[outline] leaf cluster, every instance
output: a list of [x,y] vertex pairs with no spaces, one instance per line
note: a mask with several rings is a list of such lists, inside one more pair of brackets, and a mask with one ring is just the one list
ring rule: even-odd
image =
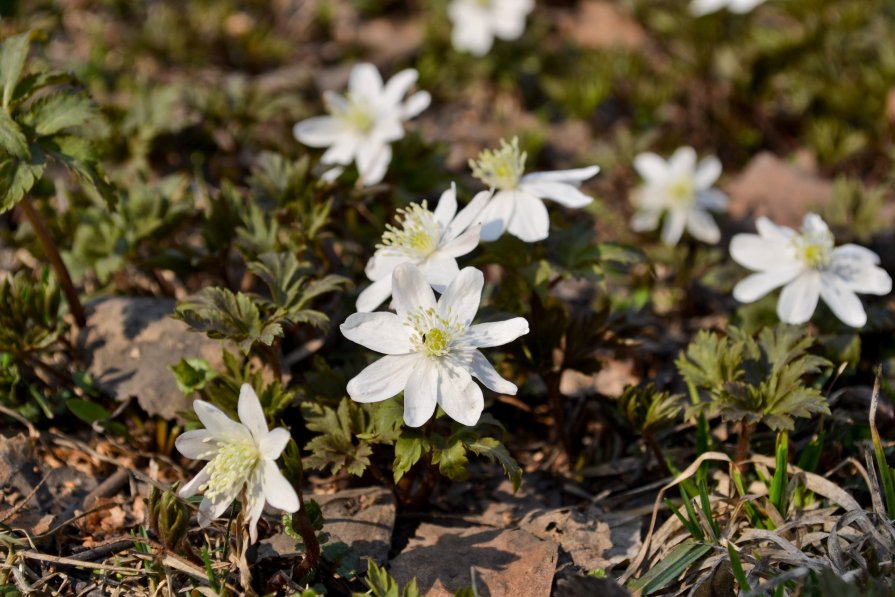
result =
[[678,418],[683,410],[682,395],[672,395],[667,392],[656,390],[655,385],[651,383],[643,387],[630,386],[626,388],[618,401],[618,410],[625,420],[638,432],[653,434],[672,425]]
[[790,429],[794,428],[794,417],[806,418],[814,414],[829,414],[829,408],[824,397],[818,389],[806,384],[806,379],[819,373],[830,364],[827,360],[808,353],[816,341],[799,327],[780,324],[776,326],[764,328],[754,337],[732,326],[725,335],[702,330],[675,362],[679,371],[688,384],[705,392],[710,400],[697,406],[719,414],[727,421],[742,421],[748,424],[762,422],[773,430]]

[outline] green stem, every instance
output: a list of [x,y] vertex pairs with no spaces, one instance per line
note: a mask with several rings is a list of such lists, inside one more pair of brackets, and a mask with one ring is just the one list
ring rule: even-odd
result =
[[66,297],[71,312],[79,328],[86,327],[86,318],[85,313],[69,273],[46,225],[34,206],[29,196],[25,195],[19,204],[29,221],[44,249],[58,281]]

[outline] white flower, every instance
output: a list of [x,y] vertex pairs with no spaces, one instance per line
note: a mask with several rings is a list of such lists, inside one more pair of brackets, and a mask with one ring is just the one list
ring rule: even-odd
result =
[[518,389],[514,384],[502,378],[478,349],[506,344],[529,331],[527,320],[520,317],[500,322],[471,324],[478,308],[484,281],[483,273],[472,267],[462,269],[436,303],[434,293],[421,271],[414,264],[404,263],[393,271],[393,299],[397,312],[354,313],[339,327],[345,337],[385,356],[367,367],[347,384],[347,391],[352,399],[359,402],[382,401],[404,391],[404,421],[408,426],[419,427],[432,417],[437,404],[455,421],[471,426],[477,424],[484,405],[482,390],[472,379],[473,375],[493,391],[514,395]]
[[324,94],[324,100],[330,115],[310,118],[296,124],[292,132],[298,141],[312,147],[329,147],[320,160],[324,164],[347,165],[355,161],[360,177],[365,185],[375,184],[383,180],[392,156],[390,143],[404,137],[403,122],[416,116],[428,107],[431,97],[425,90],[413,94],[405,102],[404,97],[419,76],[415,69],[407,69],[398,73],[385,84],[375,66],[368,63],[354,65],[349,78],[349,90],[345,96],[329,91]]
[[453,0],[448,8],[448,15],[453,24],[452,43],[457,51],[467,51],[478,56],[484,56],[491,48],[495,36],[504,40],[515,40],[521,36],[525,28],[526,17],[534,7],[534,0]]
[[570,208],[580,208],[592,202],[592,197],[586,195],[576,188],[584,181],[600,172],[598,166],[551,172],[523,174],[527,154],[519,150],[517,137],[510,144],[502,140],[500,150],[484,150],[477,161],[469,160],[473,175],[491,188],[497,190],[489,204],[482,210],[479,219],[483,224],[480,237],[484,241],[496,240],[506,231],[526,242],[541,241],[549,236],[549,216],[542,199],[550,199]]
[[631,221],[631,227],[638,232],[654,230],[658,227],[662,214],[666,214],[661,236],[663,243],[676,246],[686,228],[693,237],[708,243],[718,243],[721,234],[709,211],[724,211],[727,206],[727,197],[712,186],[720,176],[722,169],[720,161],[714,156],[707,157],[697,164],[696,151],[690,147],[682,147],[677,150],[667,162],[654,153],[642,153],[635,157],[634,167],[646,183],[636,190],[632,197],[637,211]]
[[784,286],[777,307],[778,316],[786,323],[797,324],[806,322],[811,318],[820,297],[841,321],[852,327],[862,327],[867,319],[864,309],[856,293],[887,295],[892,289],[892,278],[878,265],[880,261],[876,253],[858,245],[848,244],[834,248],[834,239],[826,223],[816,214],[807,214],[804,220],[801,234],[787,227],[778,226],[762,216],[755,222],[759,234],[738,234],[732,239],[730,249],[732,258],[745,267],[758,272],[747,277],[736,285],[733,294],[738,301],[749,303],[759,299],[778,287]]
[[766,0],[693,0],[690,5],[690,12],[695,16],[701,16],[718,11],[726,7],[732,12],[740,14],[744,14],[749,12]]
[[359,295],[356,306],[359,312],[369,312],[375,309],[392,294],[392,272],[400,263],[412,263],[417,265],[434,289],[441,291],[459,274],[456,258],[472,251],[479,243],[480,225],[472,225],[473,221],[488,201],[490,193],[486,191],[479,193],[464,209],[457,213],[456,187],[452,184],[451,188],[443,193],[434,212],[428,209],[426,201],[398,210],[401,227],[389,225],[374,255],[367,264],[365,271],[370,280],[374,282]]
[[175,445],[182,454],[189,458],[209,461],[207,465],[178,492],[184,499],[203,491],[204,496],[199,508],[199,524],[204,527],[223,514],[244,489],[245,508],[251,541],[257,541],[257,524],[266,502],[277,508],[291,513],[299,510],[299,499],[293,487],[283,476],[275,462],[291,437],[285,428],[268,429],[264,414],[255,391],[247,384],[242,384],[237,407],[240,422],[233,421],[212,404],[199,400],[194,403],[195,412],[206,428],[185,432],[177,438]]

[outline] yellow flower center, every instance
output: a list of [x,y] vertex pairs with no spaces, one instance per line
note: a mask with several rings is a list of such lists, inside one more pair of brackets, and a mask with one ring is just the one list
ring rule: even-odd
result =
[[464,329],[463,324],[450,317],[443,317],[433,308],[425,309],[420,308],[417,312],[409,316],[405,324],[412,328],[411,343],[415,350],[424,354],[429,357],[441,357],[447,355],[456,347],[455,342],[462,336]]
[[351,128],[361,133],[367,133],[375,126],[375,116],[372,107],[363,99],[353,97],[350,93],[346,97],[347,103],[346,107],[331,110],[332,115],[346,124]]
[[831,255],[834,244],[833,234],[826,230],[822,231],[806,232],[792,241],[798,256],[807,267],[820,270],[828,266],[831,260]]
[[387,249],[414,257],[423,258],[428,257],[437,249],[441,234],[441,226],[435,218],[434,213],[428,210],[426,200],[420,204],[412,204],[405,209],[401,209],[397,211],[398,226],[386,225],[386,231],[383,235],[381,244],[376,246],[380,249]]
[[209,480],[199,488],[210,499],[233,492],[231,488],[245,484],[255,469],[261,458],[257,447],[251,438],[246,437],[231,440],[220,444],[215,457],[210,461],[208,468]]
[[673,203],[680,205],[689,205],[695,200],[695,191],[692,179],[685,177],[672,182],[668,187],[667,192]]
[[518,138],[514,137],[510,143],[501,139],[501,148],[497,150],[485,150],[481,152],[477,160],[470,160],[469,164],[474,176],[490,187],[503,190],[510,190],[516,188],[519,180],[523,174],[527,154],[519,149]]

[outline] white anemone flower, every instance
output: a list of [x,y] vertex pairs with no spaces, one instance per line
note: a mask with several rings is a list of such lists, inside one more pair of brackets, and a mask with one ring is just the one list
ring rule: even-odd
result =
[[581,192],[578,188],[582,182],[596,175],[600,171],[598,166],[559,171],[524,174],[524,170],[527,153],[519,151],[518,140],[515,136],[509,144],[503,139],[499,150],[484,150],[477,160],[470,160],[469,164],[475,177],[496,191],[491,201],[481,212],[479,219],[483,224],[480,237],[484,241],[494,241],[506,231],[526,242],[536,242],[547,238],[549,233],[549,215],[542,199],[549,199],[569,208],[580,208],[592,202],[593,198]]
[[335,176],[341,173],[341,167],[355,162],[363,184],[372,186],[383,179],[392,158],[391,143],[404,137],[403,122],[416,116],[428,107],[431,98],[428,92],[418,91],[405,100],[404,97],[417,80],[418,72],[412,68],[401,71],[384,84],[377,67],[368,63],[354,65],[349,78],[349,89],[345,96],[329,91],[324,94],[324,100],[330,115],[310,118],[296,124],[292,132],[298,141],[312,147],[329,147],[320,160],[322,164],[337,165]]
[[786,323],[799,324],[807,322],[814,312],[820,297],[840,320],[851,327],[862,327],[867,321],[866,313],[856,293],[885,295],[892,291],[892,278],[878,265],[880,260],[877,254],[861,246],[850,244],[834,247],[834,238],[826,223],[817,214],[807,214],[804,219],[801,234],[790,228],[776,225],[764,216],[755,221],[758,234],[738,234],[731,240],[730,253],[736,262],[756,272],[738,283],[732,293],[738,301],[748,303],[758,300],[776,288],[783,286],[777,307],[778,316]]
[[347,391],[353,400],[365,403],[382,401],[404,391],[404,422],[411,427],[419,427],[431,418],[438,405],[453,419],[469,427],[477,423],[484,407],[483,392],[471,377],[476,378],[493,391],[513,395],[518,391],[515,385],[500,376],[478,348],[506,345],[530,330],[527,321],[520,317],[498,322],[473,324],[472,320],[478,310],[484,279],[482,272],[472,267],[462,269],[438,300],[422,272],[414,264],[404,263],[395,268],[393,275],[393,299],[397,312],[354,313],[339,327],[345,337],[370,349],[387,355],[365,368],[347,384]]
[[701,16],[719,11],[725,7],[732,12],[739,14],[744,14],[749,12],[759,5],[765,2],[765,0],[693,0],[690,5],[690,12],[695,16]]
[[534,0],[453,0],[448,8],[448,15],[453,24],[452,35],[452,46],[459,51],[466,51],[478,56],[485,56],[491,48],[495,37],[505,40],[516,40],[523,34],[527,17],[534,7]]
[[380,244],[365,268],[366,275],[374,282],[359,295],[356,306],[359,312],[371,312],[392,295],[392,271],[402,263],[413,263],[419,268],[428,281],[436,290],[441,291],[459,274],[456,258],[471,252],[479,244],[480,225],[471,225],[490,198],[490,192],[484,191],[476,195],[465,208],[457,212],[456,187],[452,184],[451,188],[443,193],[434,212],[429,210],[425,200],[420,204],[413,203],[407,208],[398,210],[400,220],[398,226],[387,225]]
[[631,221],[631,228],[638,232],[655,230],[659,225],[661,217],[666,214],[661,236],[666,245],[672,246],[678,243],[685,229],[696,239],[713,244],[720,240],[720,231],[709,211],[724,211],[727,207],[727,196],[712,186],[721,175],[722,167],[720,161],[712,155],[697,163],[696,151],[690,147],[680,147],[668,161],[653,153],[641,153],[634,159],[634,167],[646,183],[633,193],[632,198],[637,210]]
[[262,513],[265,503],[290,513],[299,510],[299,500],[295,490],[282,474],[275,462],[289,442],[290,434],[285,428],[277,428],[269,431],[258,397],[250,385],[242,384],[238,402],[239,422],[234,421],[212,404],[199,400],[194,402],[194,410],[205,428],[184,433],[177,438],[175,446],[185,457],[209,461],[201,471],[178,492],[181,497],[188,498],[202,491],[204,495],[199,507],[198,522],[203,528],[225,512],[232,502],[243,494],[244,504],[251,542],[257,541],[257,523]]

